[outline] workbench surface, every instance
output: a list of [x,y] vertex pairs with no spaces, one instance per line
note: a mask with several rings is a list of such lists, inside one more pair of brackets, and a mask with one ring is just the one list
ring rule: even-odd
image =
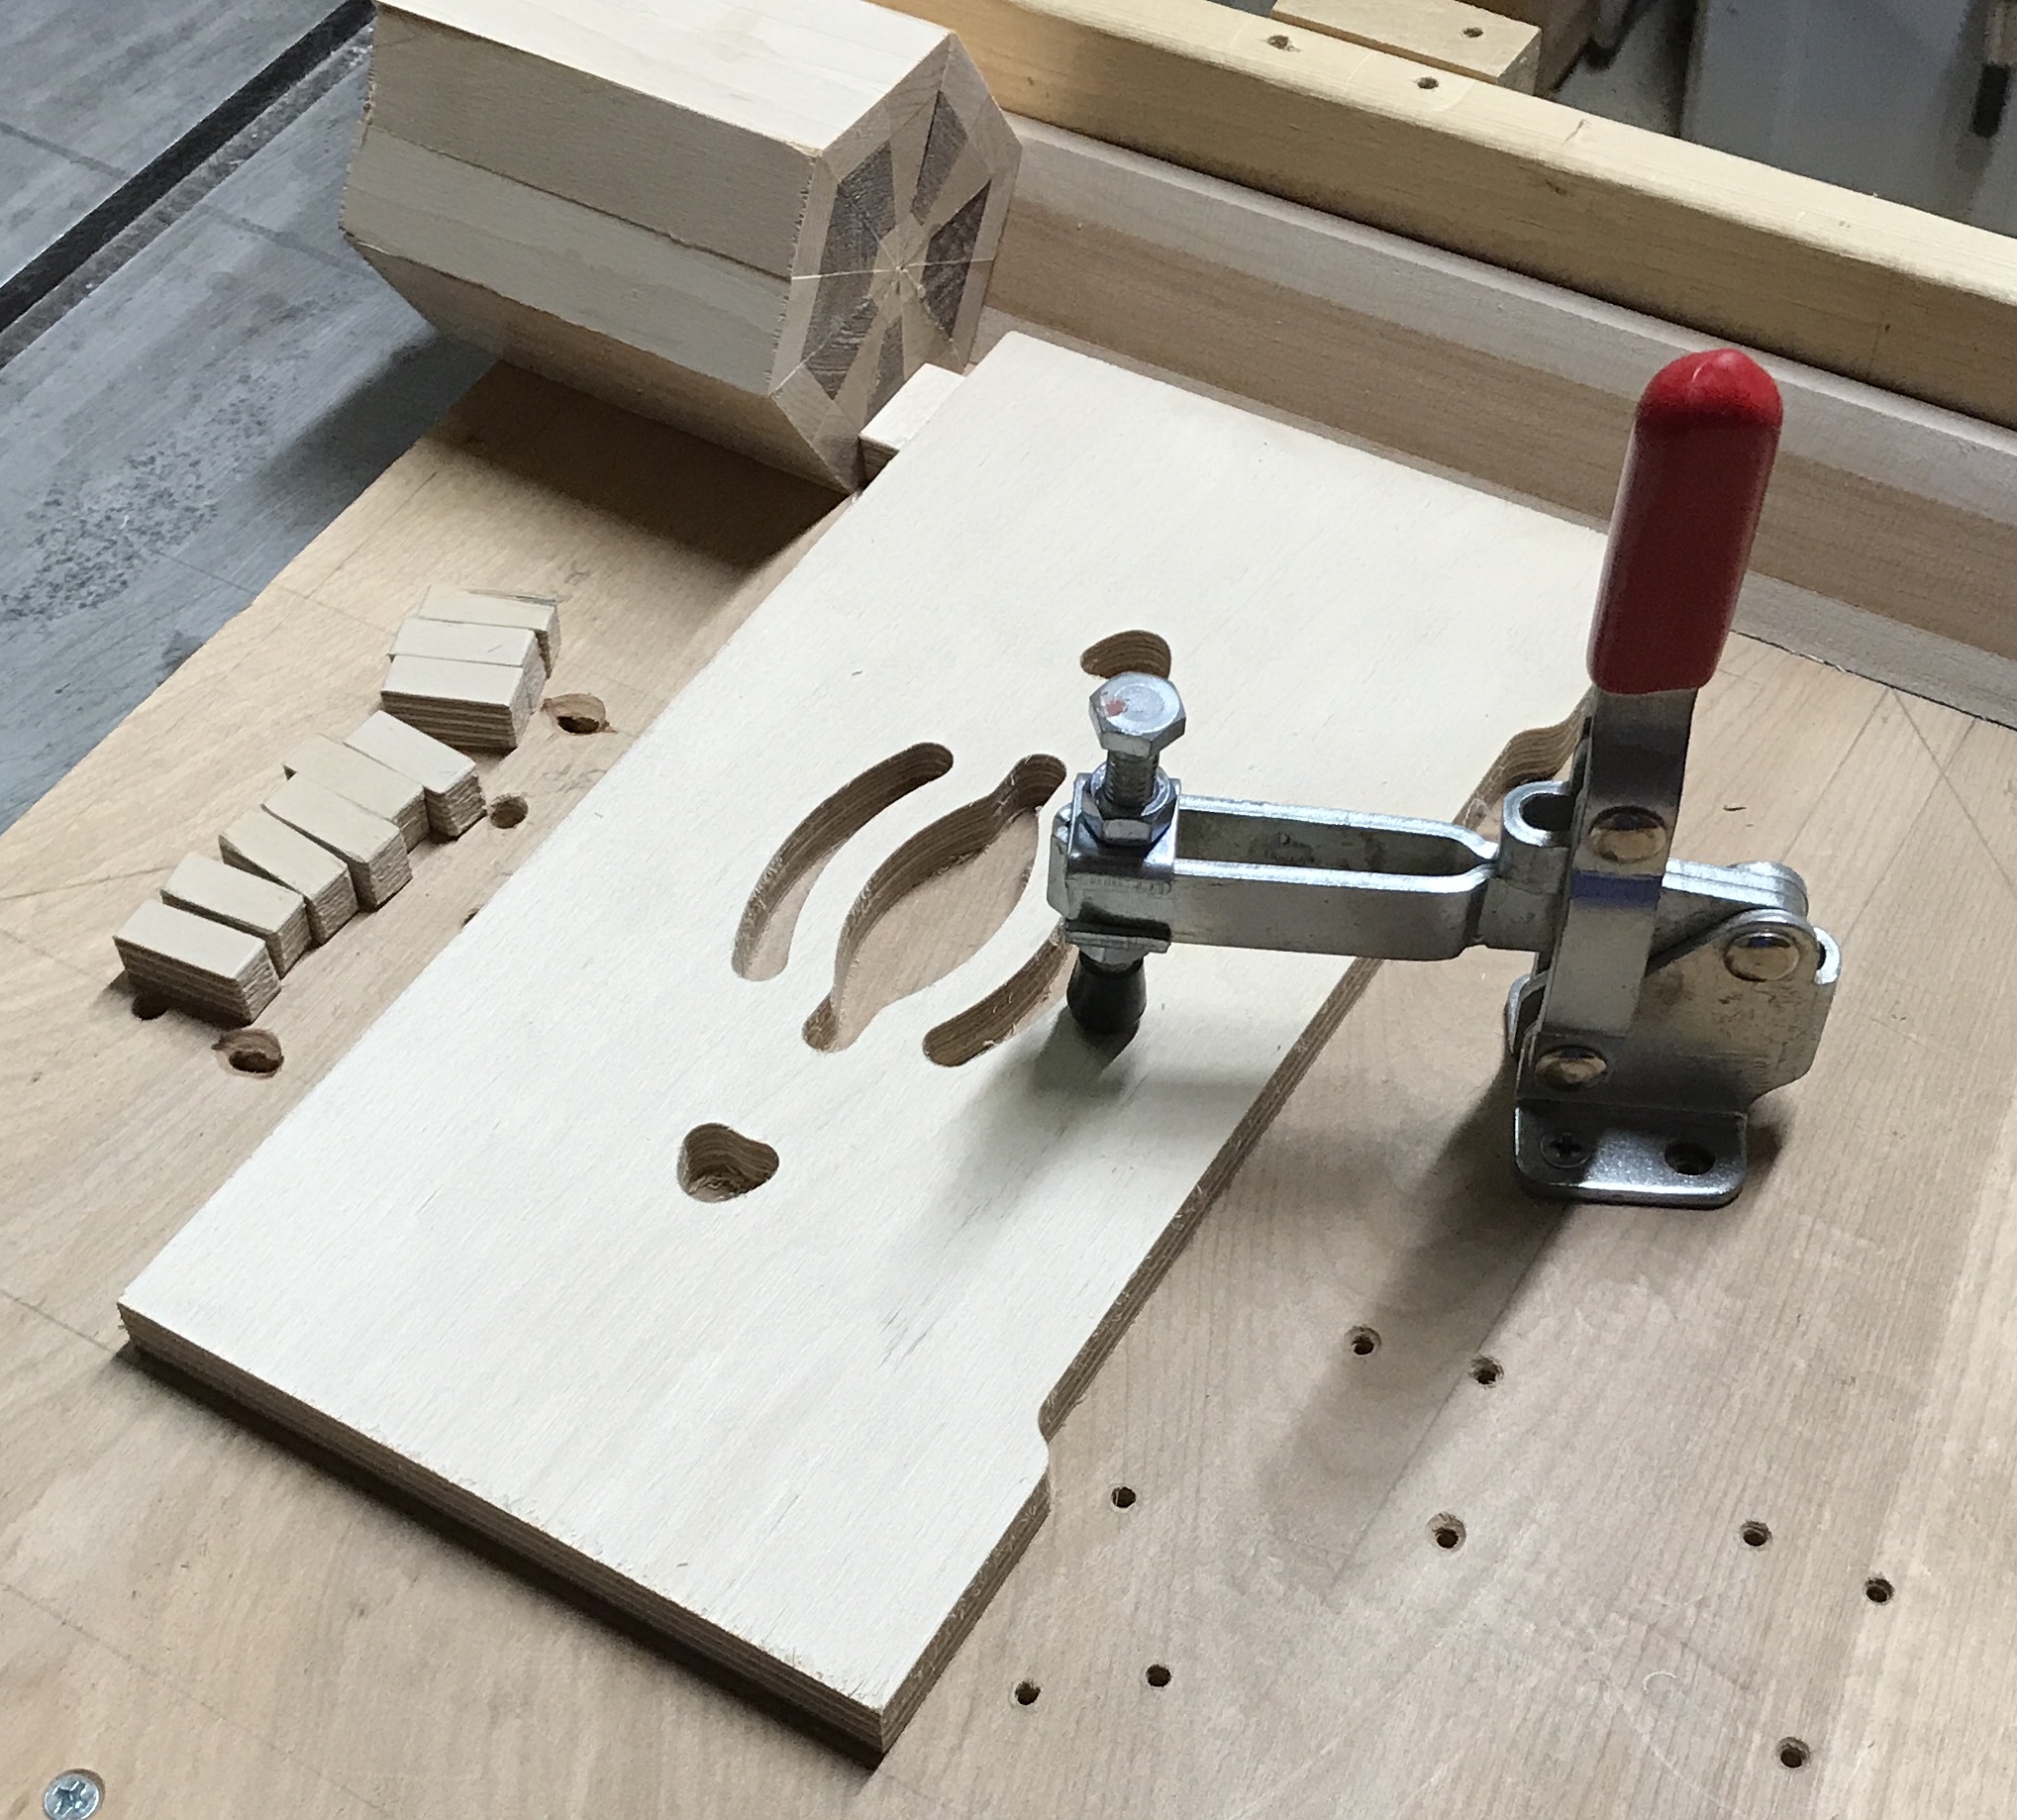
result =
[[[31,1815],[50,1776],[80,1764],[106,1779],[105,1815],[257,1815],[1062,1816],[1967,1816],[2004,1811],[2013,1781],[2013,733],[1741,639],[1701,704],[1680,854],[1713,861],[1777,857],[1802,869],[1847,964],[1817,1069],[1763,1110],[1752,1189],[1709,1215],[1538,1205],[1510,1186],[1497,1015],[1515,957],[1381,968],[1052,1442],[1053,1512],[892,1753],[872,1771],[794,1730],[534,1575],[132,1363],[115,1296],[718,647],[833,509],[828,494],[500,367],[0,841],[0,1816]],[[419,853],[414,885],[301,963],[264,1020],[286,1057],[270,1076],[232,1071],[195,1022],[134,1017],[109,935],[175,862],[267,789],[299,738],[347,730],[371,707],[386,634],[434,580],[560,593],[565,635],[555,688],[601,695],[614,729],[574,736],[547,717],[485,784],[526,798],[527,818]],[[585,1008],[549,1005],[557,1045]]]

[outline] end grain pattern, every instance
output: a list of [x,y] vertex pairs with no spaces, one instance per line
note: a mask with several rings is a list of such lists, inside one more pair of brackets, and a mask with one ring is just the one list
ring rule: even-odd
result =
[[[971,373],[892,467],[500,894],[125,1295],[121,1310],[137,1342],[723,1664],[872,1754],[888,1748],[1047,1507],[1047,1435],[1314,1051],[1305,1028],[1342,1008],[1336,959],[1192,950],[1159,964],[1141,1036],[1114,1054],[1052,1014],[958,1067],[926,1059],[926,1033],[1017,972],[1054,926],[1040,886],[1009,873],[1004,903],[912,977],[926,982],[826,1054],[808,1017],[906,892],[1014,839],[1025,878],[1066,765],[1090,760],[1083,653],[1114,633],[1147,625],[1167,639],[1192,711],[1183,768],[1215,789],[1424,814],[1458,812],[1508,752],[1573,712],[1602,541],[1589,530],[1017,336]],[[733,943],[766,859],[819,801],[921,739],[945,746],[952,771],[903,796],[831,859],[810,890],[784,970],[762,981],[736,974]]]

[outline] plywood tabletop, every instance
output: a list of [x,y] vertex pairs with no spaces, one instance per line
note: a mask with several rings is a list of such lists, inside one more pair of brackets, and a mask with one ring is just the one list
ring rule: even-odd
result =
[[[1813,1076],[1766,1104],[1757,1184],[1735,1208],[1706,1216],[1540,1207],[1508,1185],[1495,1019],[1512,957],[1379,971],[1052,1441],[1053,1512],[891,1755],[871,1773],[641,1640],[608,1614],[133,1364],[112,1300],[746,616],[831,510],[818,491],[500,368],[0,843],[0,1814],[30,1814],[50,1775],[81,1763],[106,1778],[106,1813],[796,1816],[1316,1815],[1953,1815],[2001,1811],[2013,1781],[2012,1290],[2014,735],[1742,640],[1703,702],[1680,853],[1713,860],[1781,857],[1802,869],[1848,966]],[[265,1019],[286,1061],[266,1076],[230,1070],[198,1024],[133,1018],[108,938],[137,900],[276,781],[280,757],[316,732],[340,737],[369,708],[385,636],[432,581],[562,594],[567,637],[554,686],[602,698],[611,729],[577,736],[547,716],[484,779],[528,813],[416,855],[414,884],[300,962]]]

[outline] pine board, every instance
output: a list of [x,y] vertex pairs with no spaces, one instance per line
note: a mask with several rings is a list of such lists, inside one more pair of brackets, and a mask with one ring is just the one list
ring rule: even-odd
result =
[[[1024,338],[1009,338],[542,853],[121,1300],[141,1346],[352,1457],[772,1692],[872,1753],[888,1747],[1046,1507],[1046,1435],[1308,1055],[1298,1040],[1338,985],[1336,959],[1199,950],[1157,967],[1143,1033],[1117,1056],[1089,1047],[1054,1012],[960,1068],[926,1061],[928,1035],[1023,967],[1055,920],[1032,881],[1003,920],[956,936],[939,979],[818,1055],[807,1018],[833,986],[846,1032],[863,1015],[838,988],[861,892],[913,836],[951,862],[953,811],[991,820],[1028,865],[1043,805],[1086,753],[1084,650],[1136,624],[1167,637],[1192,695],[1183,768],[1219,792],[1457,813],[1517,749],[1557,763],[1576,700],[1601,540],[1580,528]],[[938,741],[954,773],[903,797],[833,858],[807,896],[788,964],[774,979],[738,978],[728,955],[755,881],[800,818],[897,753]],[[717,1123],[773,1148],[775,1175],[734,1202],[702,1203],[679,1193],[682,1150]],[[565,1002],[579,1036],[558,1048],[527,999]]]

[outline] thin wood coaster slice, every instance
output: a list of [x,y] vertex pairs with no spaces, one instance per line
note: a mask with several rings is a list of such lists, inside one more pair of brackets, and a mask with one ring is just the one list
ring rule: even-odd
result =
[[394,636],[388,656],[409,656],[459,661],[498,664],[523,671],[533,670],[538,681],[544,683],[548,671],[535,634],[527,628],[461,622],[416,616],[403,622]]
[[1020,151],[966,52],[947,30],[857,0],[689,0],[650,6],[615,0],[402,0],[379,8],[365,125],[345,190],[344,228],[357,249],[421,310],[444,328],[518,361],[835,486],[857,484],[859,428],[927,360],[959,368],[969,356]]
[[435,583],[428,588],[416,617],[472,624],[522,628],[535,634],[546,670],[551,675],[557,660],[560,633],[557,601],[551,597],[466,588]]
[[[1124,1048],[1087,1041],[1060,1009],[1040,850],[1070,773],[1092,762],[1087,662],[1165,642],[1190,719],[1173,767],[1193,791],[1449,817],[1524,759],[1545,771],[1566,757],[1602,545],[1595,532],[1047,345],[1010,336],[494,898],[128,1290],[121,1307],[134,1341],[755,1680],[869,1753],[889,1745],[1047,1509],[1047,1437],[1345,1005],[1338,958],[1189,948],[1151,960],[1144,1025]],[[942,933],[932,956],[881,918],[911,890],[970,854],[1031,870],[1006,909]],[[876,1010],[863,958],[881,944],[929,984]]]
[[378,909],[411,879],[412,872],[405,840],[398,827],[303,775],[295,775],[268,797],[263,805],[268,814],[329,850],[348,866],[360,906]]
[[206,857],[191,854],[178,863],[160,889],[163,903],[255,935],[265,942],[277,975],[284,975],[307,950],[311,941],[307,900],[298,890]]
[[311,938],[318,945],[326,942],[354,916],[359,904],[349,867],[335,854],[259,808],[238,819],[218,837],[224,862],[293,888],[305,897]]
[[422,789],[429,830],[437,840],[455,840],[484,816],[485,802],[473,762],[463,754],[381,710],[372,714],[347,737],[344,744],[408,778]]
[[266,943],[258,936],[159,902],[150,902],[137,909],[113,939],[137,997],[153,997],[217,1022],[234,1025],[249,1023],[279,993],[279,978]]
[[288,776],[301,775],[398,827],[410,851],[426,836],[428,825],[424,791],[415,781],[351,747],[318,735],[297,747],[283,760],[283,769]]
[[525,667],[401,655],[391,659],[379,697],[386,712],[444,743],[462,751],[508,752],[516,748],[543,694],[543,680],[537,661]]

